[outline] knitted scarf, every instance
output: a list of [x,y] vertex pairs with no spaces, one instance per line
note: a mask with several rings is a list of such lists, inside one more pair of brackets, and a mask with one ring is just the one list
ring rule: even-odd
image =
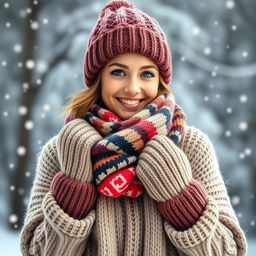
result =
[[[85,114],[84,119],[92,125],[104,138],[94,145],[91,150],[91,155],[93,167],[93,172],[94,182],[97,188],[98,192],[110,197],[118,197],[122,195],[127,196],[131,198],[135,198],[142,194],[144,188],[142,184],[136,176],[136,167],[140,154],[148,141],[156,135],[166,135],[177,145],[184,134],[184,128],[186,121],[186,116],[180,106],[176,104],[173,94],[166,93],[159,96],[137,113],[128,119],[123,120],[110,111],[96,104],[92,106],[90,110]],[[65,123],[72,119],[66,118]]]

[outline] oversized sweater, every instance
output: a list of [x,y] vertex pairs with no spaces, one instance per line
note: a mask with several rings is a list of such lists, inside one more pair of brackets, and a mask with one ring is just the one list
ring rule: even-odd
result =
[[[133,199],[123,196],[116,198],[112,198],[99,194],[95,204],[82,219],[75,219],[65,213],[56,200],[50,188],[54,176],[61,171],[61,164],[56,149],[57,135],[50,139],[43,147],[38,158],[35,178],[31,192],[30,200],[20,238],[20,246],[23,255],[69,256],[90,255],[142,255],[153,256],[168,255],[173,256],[177,255],[182,256],[188,255],[192,256],[245,256],[247,251],[247,242],[231,205],[219,167],[215,151],[213,145],[207,136],[197,128],[190,126],[186,126],[184,135],[177,146],[182,150],[189,161],[192,172],[193,178],[200,182],[207,190],[207,204],[198,221],[191,227],[186,230],[178,230],[165,218],[160,214],[155,201],[145,191],[140,197]],[[65,159],[75,159],[70,157],[71,152],[66,152]],[[92,172],[90,158],[86,167]],[[88,136],[92,136],[91,127],[87,131]],[[181,165],[183,160],[179,159],[175,165]],[[75,166],[75,162],[69,162],[70,166]],[[91,148],[86,149],[89,153]]]

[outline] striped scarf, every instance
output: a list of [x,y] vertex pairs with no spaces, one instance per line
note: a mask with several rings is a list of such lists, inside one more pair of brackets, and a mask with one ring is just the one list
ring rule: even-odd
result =
[[173,94],[166,93],[159,96],[149,104],[133,116],[126,120],[121,120],[117,115],[102,107],[96,104],[91,107],[90,111],[85,114],[84,119],[92,125],[104,138],[93,146],[91,151],[91,155],[93,167],[93,175],[95,184],[97,188],[98,192],[110,197],[117,197],[124,195],[133,198],[138,197],[144,190],[143,186],[136,176],[136,167],[140,154],[148,141],[157,134],[167,136],[177,145],[184,134],[184,128],[186,121],[186,116],[180,106],[176,104]]

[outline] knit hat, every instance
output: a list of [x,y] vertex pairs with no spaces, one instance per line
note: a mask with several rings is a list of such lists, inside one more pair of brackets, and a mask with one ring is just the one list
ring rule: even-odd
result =
[[97,21],[89,36],[89,39],[84,60],[84,81],[88,88],[92,85],[97,74],[100,70],[108,61],[117,56],[126,53],[134,53],[141,54],[153,60],[158,67],[161,75],[166,84],[170,83],[172,73],[171,56],[170,50],[164,33],[156,20],[135,7],[135,5],[123,0],[118,1],[110,1],[101,11]]

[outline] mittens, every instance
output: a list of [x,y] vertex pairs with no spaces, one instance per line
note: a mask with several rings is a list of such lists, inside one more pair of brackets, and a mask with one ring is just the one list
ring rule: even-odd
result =
[[102,138],[100,134],[84,120],[80,119],[75,119],[64,126],[60,132],[56,141],[57,154],[58,154],[61,170],[54,177],[51,183],[50,188],[56,201],[65,213],[76,219],[82,219],[93,206],[97,198],[97,192],[95,186],[91,183],[93,175],[92,173],[91,154],[90,154],[92,146]]
[[207,203],[207,191],[202,184],[193,178],[190,164],[184,152],[166,136],[161,135],[157,135],[147,143],[143,151],[140,155],[136,172],[138,177],[143,184],[148,193],[153,199],[157,201],[157,206],[162,216],[167,219],[179,230],[183,230],[192,226],[200,217]]

